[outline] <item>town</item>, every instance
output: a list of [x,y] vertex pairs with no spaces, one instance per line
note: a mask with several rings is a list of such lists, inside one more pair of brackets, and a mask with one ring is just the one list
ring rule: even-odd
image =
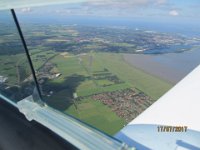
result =
[[100,101],[104,104],[110,107],[118,116],[123,118],[125,119],[127,123],[134,119],[136,117],[141,113],[148,107],[153,103],[153,100],[142,92],[141,91],[139,92],[135,90],[137,89],[124,89],[122,90],[110,92],[107,92],[99,94],[96,94],[92,96],[92,99]]

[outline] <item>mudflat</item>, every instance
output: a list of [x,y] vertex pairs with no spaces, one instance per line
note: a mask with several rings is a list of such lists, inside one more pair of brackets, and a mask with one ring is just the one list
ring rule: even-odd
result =
[[162,63],[158,61],[157,60],[158,56],[154,55],[135,54],[134,54],[123,54],[124,60],[131,65],[146,72],[159,78],[167,81],[171,83],[175,84],[183,78],[187,73],[183,71],[177,69],[172,66]]

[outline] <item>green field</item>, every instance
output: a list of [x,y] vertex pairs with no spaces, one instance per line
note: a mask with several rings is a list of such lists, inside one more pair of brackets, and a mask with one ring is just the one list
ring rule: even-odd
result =
[[111,91],[117,89],[123,89],[129,87],[135,87],[148,95],[155,100],[156,100],[172,87],[172,84],[166,82],[160,79],[131,66],[124,61],[121,54],[107,53],[94,53],[93,56],[92,73],[100,72],[99,74],[105,73],[104,68],[108,69],[110,74],[116,75],[121,80],[125,83],[110,85],[112,86],[103,87],[100,85],[107,84],[113,84],[109,81],[104,79],[96,81],[87,78],[90,76],[88,61],[89,54],[83,57],[82,56],[83,64],[79,64],[78,57],[71,57],[65,58],[62,56],[57,56],[51,60],[53,63],[57,64],[58,70],[62,73],[62,77],[54,80],[52,82],[62,83],[66,77],[73,76],[74,74],[83,76],[85,79],[83,83],[82,81],[78,87],[77,86],[76,92],[81,96],[91,95],[92,93],[96,93],[100,91]]
[[[78,55],[67,53],[60,53],[52,51],[31,50],[31,56],[35,70],[40,70],[47,62],[54,64],[53,70],[62,74],[60,77],[54,79],[50,79],[45,83],[44,88],[47,87],[53,91],[53,95],[44,97],[47,103],[54,108],[71,115],[111,135],[112,135],[119,131],[126,123],[124,119],[117,116],[110,108],[99,101],[92,100],[90,96],[95,94],[120,90],[130,88],[137,89],[145,93],[154,100],[156,100],[172,87],[172,85],[164,81],[131,66],[123,60],[123,54],[111,53],[97,53],[91,52],[86,54]],[[16,55],[7,56],[5,55],[0,57],[0,62],[5,65],[1,65],[2,75],[9,75],[9,84],[19,84],[19,78],[15,72],[19,71],[21,80],[22,81],[30,74],[30,70],[25,56],[24,54],[18,54]],[[81,100],[76,101],[73,97],[74,92],[78,97],[82,97]]]
[[31,57],[34,67],[35,70],[37,70],[41,68],[46,62],[54,56],[58,54],[56,52],[51,50],[46,51],[38,50],[40,51],[36,50],[32,50],[31,53]]
[[0,56],[0,63],[1,75],[2,75],[9,78],[9,80],[7,80],[7,84],[10,85],[18,85],[20,81],[18,80],[23,80],[25,79],[27,74],[30,74],[30,69],[26,62],[26,56],[23,54],[19,54],[15,55],[6,55]]
[[144,72],[138,69],[131,66],[125,62],[122,55],[121,54],[109,53],[97,53],[95,56],[96,60],[100,63],[103,63],[110,71],[114,73],[128,84],[131,86],[135,87],[140,90],[142,91],[155,100],[156,100],[160,97],[167,91],[172,87],[172,84],[168,83],[167,82],[160,79]]
[[73,106],[69,107],[65,112],[66,113],[68,113],[82,120],[91,125],[92,125],[98,129],[99,129],[111,135],[115,134],[118,131],[126,124],[124,120],[120,118],[114,113],[111,110],[111,109],[101,103],[102,102],[92,100],[90,99],[84,99],[86,100],[82,100],[80,104],[78,104],[78,109],[77,109]]
[[[131,66],[124,61],[121,54],[107,53],[90,53],[84,55],[78,56],[71,54],[67,54],[66,56],[58,55],[51,59],[50,62],[56,64],[57,69],[62,75],[58,78],[51,80],[46,85],[55,89],[56,93],[55,91],[52,96],[46,99],[49,105],[59,110],[74,116],[75,117],[80,119],[85,122],[90,124],[99,129],[100,129],[109,134],[112,135],[118,131],[126,124],[124,119],[118,117],[110,108],[98,101],[94,101],[88,96],[99,93],[114,91],[129,88],[135,88],[141,90],[153,99],[156,100],[173,86],[170,84]],[[74,98],[72,97],[72,93],[77,93],[78,97],[86,97],[82,100],[74,103],[70,100]]]

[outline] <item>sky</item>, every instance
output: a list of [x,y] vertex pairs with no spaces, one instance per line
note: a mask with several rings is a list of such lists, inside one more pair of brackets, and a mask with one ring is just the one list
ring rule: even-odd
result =
[[34,14],[41,15],[45,13],[50,15],[65,16],[73,15],[82,16],[110,17],[141,18],[152,20],[151,19],[162,21],[171,20],[173,21],[180,20],[192,22],[200,22],[200,0],[80,0],[83,2],[68,4],[46,6],[41,9],[40,7],[36,8],[24,8],[20,9],[20,14]]

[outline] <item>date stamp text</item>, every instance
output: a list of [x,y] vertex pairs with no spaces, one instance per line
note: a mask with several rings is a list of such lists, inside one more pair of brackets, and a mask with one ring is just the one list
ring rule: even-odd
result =
[[187,126],[157,126],[157,131],[160,132],[187,132]]

